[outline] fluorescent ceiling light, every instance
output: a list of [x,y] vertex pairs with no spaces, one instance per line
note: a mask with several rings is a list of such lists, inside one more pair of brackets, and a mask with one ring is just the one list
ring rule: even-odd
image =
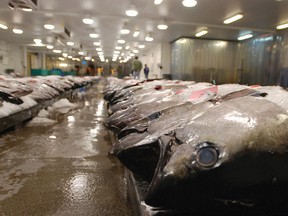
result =
[[74,46],[74,42],[68,41],[66,44],[69,46]]
[[242,14],[238,14],[236,15],[225,20],[224,19],[224,24],[229,24],[238,20],[244,17],[243,16]]
[[128,34],[130,33],[130,31],[125,25],[122,30],[121,28],[121,34],[125,34],[123,35]]
[[250,38],[254,37],[253,36],[252,34],[248,34],[246,35],[245,35],[238,37],[238,40],[244,40]]
[[96,51],[102,51],[102,48],[96,48]]
[[128,29],[122,29],[121,32],[121,34],[129,34],[130,32],[130,30]]
[[0,28],[3,29],[8,29],[8,28],[5,24],[1,23],[0,24]]
[[54,53],[61,53],[63,51],[59,50],[53,50]]
[[138,15],[138,11],[136,9],[134,5],[132,5],[128,8],[129,9],[125,11],[127,12],[125,12],[127,16],[134,17]]
[[142,49],[145,48],[145,45],[138,45],[138,48]]
[[68,54],[66,53],[62,53],[62,54],[66,59],[68,56]]
[[80,51],[77,53],[80,55],[84,55],[84,52]]
[[284,23],[286,24],[282,24],[278,26],[277,27],[278,30],[288,28],[288,23]]
[[62,61],[66,60],[62,57],[57,58]]
[[133,52],[134,53],[139,53],[139,50],[134,49]]
[[120,39],[119,38],[118,43],[123,44],[127,41],[124,41],[126,40]]
[[86,18],[82,19],[82,22],[85,24],[90,25],[94,23],[94,20],[90,18]]
[[157,25],[157,28],[161,30],[165,30],[169,27],[168,26],[164,21],[162,21],[158,24],[160,25]]
[[45,29],[52,30],[56,27],[55,26],[51,24],[45,24],[44,27]]
[[35,44],[41,44],[42,42],[42,40],[40,39],[34,39]]
[[133,34],[133,37],[138,37],[140,33],[138,30],[135,30]]
[[13,32],[16,34],[22,34],[23,32],[23,30],[15,28],[14,27]]
[[196,34],[195,36],[198,37],[200,37],[208,33],[208,31],[207,30],[203,30],[197,33]]
[[74,58],[70,55],[66,58],[70,59]]
[[183,6],[188,7],[193,7],[197,5],[197,1],[193,0],[183,0],[182,2]]
[[154,0],[154,4],[157,5],[161,4],[163,0]]
[[32,10],[33,9],[28,7],[27,7],[20,8],[24,11],[27,12],[31,12]]
[[47,45],[47,47],[46,45],[47,49],[53,49],[55,47],[52,45]]
[[154,40],[154,39],[149,33],[145,38],[146,41],[150,42]]
[[120,51],[116,50],[115,52],[114,50],[114,54],[120,54]]
[[122,47],[120,46],[116,46],[115,49],[120,50],[122,50]]
[[99,36],[99,35],[95,33],[91,33],[88,35],[92,38],[98,38]]
[[93,45],[98,46],[102,45],[101,44],[100,42],[94,42]]
[[126,50],[130,49],[130,46],[127,45],[125,48]]

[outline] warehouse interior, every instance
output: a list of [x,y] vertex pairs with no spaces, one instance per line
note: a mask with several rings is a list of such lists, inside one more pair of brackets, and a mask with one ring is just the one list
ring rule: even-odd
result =
[[[280,200],[287,199],[284,194],[277,196],[283,188],[277,184],[286,186],[288,174],[264,163],[274,171],[266,175],[278,187],[271,193],[274,200],[268,209],[249,200],[218,198],[216,204],[205,199],[212,208],[207,212],[203,202],[192,201],[197,207],[196,212],[179,204],[187,203],[180,198],[171,204],[171,198],[163,199],[167,194],[162,191],[162,180],[170,157],[174,159],[174,145],[181,146],[175,131],[189,130],[182,125],[197,125],[198,118],[203,121],[197,112],[190,122],[179,117],[180,124],[170,122],[173,133],[162,125],[163,134],[158,133],[157,138],[142,149],[141,145],[149,139],[153,140],[152,132],[154,120],[166,115],[166,109],[180,106],[180,100],[203,105],[200,111],[210,113],[211,102],[217,105],[226,103],[233,107],[234,123],[239,121],[242,107],[249,119],[249,130],[260,122],[269,129],[259,132],[259,137],[265,137],[265,133],[269,134],[282,144],[282,138],[287,136],[287,131],[288,46],[288,0],[282,0],[148,0],[1,0],[0,5],[0,164],[0,215],[144,215],[284,215],[287,209],[280,207]],[[275,128],[287,130],[277,133],[270,126],[271,121],[257,115],[239,102],[235,105],[229,100],[248,96],[262,97],[280,106],[282,110],[268,104],[274,110],[266,113],[269,117],[277,108],[277,117],[282,126],[276,124]],[[135,56],[149,67],[149,79],[146,80],[142,67],[140,71],[140,79],[132,79]],[[267,152],[284,154],[274,161],[272,165],[286,164],[285,148],[263,148]],[[218,155],[219,160],[226,157],[217,146],[216,152],[209,153]],[[171,134],[176,135],[168,146],[164,145]],[[144,125],[129,124],[141,118]],[[161,165],[163,157],[168,157],[163,148],[170,154],[169,159]],[[143,162],[137,159],[149,153],[148,159]],[[185,190],[173,190],[176,198]],[[253,99],[246,102],[257,106],[258,100]],[[211,143],[207,141],[203,148],[210,148]],[[143,169],[140,165],[145,162],[149,165]],[[230,119],[226,112],[222,119]],[[149,173],[142,176],[139,170]],[[259,101],[259,107],[267,104]],[[264,155],[265,161],[270,156]]]

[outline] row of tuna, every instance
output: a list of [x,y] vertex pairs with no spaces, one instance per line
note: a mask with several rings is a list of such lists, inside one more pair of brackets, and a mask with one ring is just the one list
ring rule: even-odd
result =
[[4,117],[14,113],[31,107],[42,101],[48,100],[60,95],[68,91],[83,87],[92,81],[99,78],[97,77],[84,77],[68,76],[64,77],[56,76],[47,76],[15,78],[4,76],[0,76],[0,117]]
[[288,91],[278,86],[249,86],[234,84],[213,85],[209,83],[197,83],[189,81],[150,80],[141,82],[137,80],[121,80],[111,77],[104,92],[104,98],[107,102],[109,115],[105,123],[106,127],[116,134],[118,139],[113,145],[109,153],[116,156],[123,164],[135,174],[149,183],[149,189],[145,197],[146,204],[156,207],[183,208],[189,206],[194,208],[201,206],[206,209],[208,204],[215,206],[231,203],[247,207],[281,209],[288,205],[283,205],[288,199]]

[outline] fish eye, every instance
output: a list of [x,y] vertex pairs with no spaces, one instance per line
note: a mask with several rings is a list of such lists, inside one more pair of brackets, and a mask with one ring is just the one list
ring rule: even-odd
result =
[[204,147],[200,149],[199,149],[196,155],[196,160],[199,165],[205,168],[209,168],[213,166],[217,163],[218,159],[218,154],[219,156],[217,149],[213,147]]

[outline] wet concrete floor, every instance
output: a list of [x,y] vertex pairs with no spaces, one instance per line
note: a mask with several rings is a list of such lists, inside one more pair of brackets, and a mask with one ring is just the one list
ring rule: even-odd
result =
[[82,99],[76,101],[79,107],[66,114],[58,115],[59,123],[52,126],[25,126],[0,135],[0,216],[30,216],[35,215],[71,216],[75,215],[96,216],[128,216],[132,215],[126,190],[127,184],[122,166],[117,159],[107,155],[111,145],[111,138],[102,123],[106,116],[106,108],[101,92],[105,83],[100,82],[100,84],[94,85],[87,90],[87,95]]

